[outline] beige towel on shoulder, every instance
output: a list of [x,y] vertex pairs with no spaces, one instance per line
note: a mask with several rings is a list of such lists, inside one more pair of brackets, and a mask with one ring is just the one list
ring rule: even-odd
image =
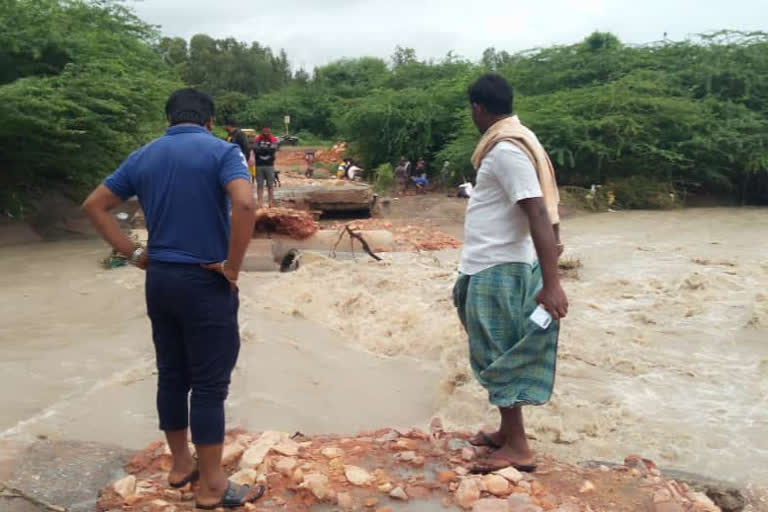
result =
[[528,156],[537,171],[543,198],[546,207],[552,224],[556,224],[560,222],[558,207],[560,200],[554,169],[548,154],[532,131],[522,124],[517,116],[511,116],[497,122],[488,129],[480,140],[472,157],[472,163],[476,170],[480,167],[482,160],[497,143],[507,141],[516,145]]

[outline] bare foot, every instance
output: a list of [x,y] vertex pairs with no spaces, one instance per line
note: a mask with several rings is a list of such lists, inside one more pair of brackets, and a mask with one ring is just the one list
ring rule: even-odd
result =
[[508,465],[530,466],[535,464],[535,457],[533,452],[529,449],[516,449],[506,444],[499,449],[492,452],[487,458],[497,460],[505,460],[510,462]]

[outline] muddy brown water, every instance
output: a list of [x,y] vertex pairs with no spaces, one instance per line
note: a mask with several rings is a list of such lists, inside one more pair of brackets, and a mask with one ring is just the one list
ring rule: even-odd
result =
[[[583,263],[579,279],[565,282],[573,307],[563,327],[556,393],[550,405],[528,412],[536,447],[571,460],[618,460],[637,451],[666,466],[751,485],[768,485],[768,209],[695,209],[669,212],[623,212],[580,216],[565,220],[562,230],[569,254]],[[308,258],[300,272],[289,274],[254,274],[243,277],[241,315],[243,348],[228,402],[228,421],[252,430],[273,429],[311,433],[351,432],[374,427],[424,425],[437,413],[451,426],[473,428],[496,420],[467,369],[465,342],[449,300],[458,251],[440,254],[389,255],[385,264]],[[97,265],[106,248],[98,241],[65,241],[0,248],[0,441],[26,443],[43,436],[53,441],[89,441],[138,449],[158,437],[154,407],[154,363],[143,299],[142,273],[133,268],[104,271]],[[454,206],[440,207],[429,204],[422,211],[439,208],[445,229],[459,229]]]

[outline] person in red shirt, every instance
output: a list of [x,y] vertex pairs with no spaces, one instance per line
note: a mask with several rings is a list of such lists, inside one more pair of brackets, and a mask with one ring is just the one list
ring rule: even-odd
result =
[[266,127],[262,129],[262,132],[255,139],[253,149],[255,155],[257,171],[256,170],[257,198],[259,208],[263,207],[264,184],[266,182],[268,193],[268,207],[274,207],[275,170],[274,166],[278,145],[278,141],[272,134],[270,128]]

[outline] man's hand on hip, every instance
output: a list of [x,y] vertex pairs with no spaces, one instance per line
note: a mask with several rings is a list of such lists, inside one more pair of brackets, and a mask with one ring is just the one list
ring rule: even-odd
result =
[[237,283],[239,272],[232,269],[227,266],[227,260],[219,262],[210,264],[201,265],[203,268],[219,273],[225,277],[229,282],[231,287],[233,291],[237,290]]

